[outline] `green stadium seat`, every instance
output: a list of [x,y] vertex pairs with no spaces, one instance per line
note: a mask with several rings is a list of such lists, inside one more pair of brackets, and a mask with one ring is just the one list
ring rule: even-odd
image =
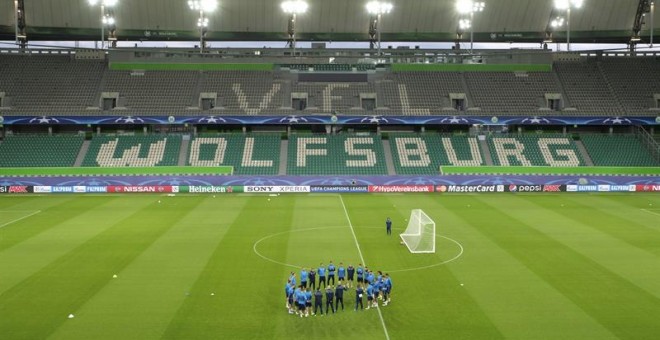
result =
[[[585,163],[572,138],[564,136],[560,134],[543,134],[539,135],[531,134],[526,135],[515,135],[497,136],[488,138],[488,143],[494,165],[513,166],[584,166]],[[522,154],[522,157],[517,155]]]
[[484,165],[483,158],[480,152],[477,139],[463,135],[419,134],[409,134],[390,134],[389,141],[393,156],[396,173],[400,175],[409,175],[438,174],[440,166],[444,165],[467,166],[479,166]]
[[365,135],[293,135],[289,140],[287,171],[289,175],[387,175],[387,170],[382,142],[379,136]]
[[639,139],[633,135],[615,135],[593,134],[583,134],[581,139],[595,166],[660,166],[659,162],[655,160]]
[[177,135],[169,135],[165,136],[159,135],[119,136],[111,136],[107,135],[93,138],[86,156],[83,162],[83,166],[88,167],[139,167],[162,166],[177,166],[181,143],[181,136]]
[[54,136],[42,135],[8,135],[0,145],[0,167],[69,167],[74,165],[77,156],[84,141],[84,137],[76,135],[58,135]]
[[234,175],[276,175],[279,169],[280,159],[280,148],[281,134],[276,134],[202,134],[190,141],[187,165],[200,166],[217,166],[221,165],[234,166]]

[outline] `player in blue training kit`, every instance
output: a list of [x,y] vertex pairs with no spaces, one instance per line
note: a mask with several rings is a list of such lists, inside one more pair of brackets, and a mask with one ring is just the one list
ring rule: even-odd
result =
[[295,288],[289,281],[289,284],[287,284],[286,291],[287,296],[286,297],[286,304],[288,312],[291,314],[295,313],[295,311],[293,299],[295,290]]
[[312,289],[316,289],[316,272],[314,268],[311,268],[308,275],[309,275],[309,287]]
[[347,266],[347,286],[348,288],[352,287],[354,280],[355,269],[352,265],[349,264],[348,268]]
[[338,281],[340,282],[345,281],[346,271],[346,270],[343,265],[344,264],[340,262],[338,269],[337,267],[337,271]]
[[389,295],[388,297],[389,290],[384,277],[383,278],[381,282],[381,294],[383,303],[382,304],[383,306],[387,306],[388,305],[388,301]]
[[367,305],[366,309],[370,309],[373,303],[372,304],[373,296],[373,286],[370,284],[369,283],[366,290],[367,298]]
[[391,217],[387,217],[386,222],[387,235],[391,235],[391,232],[392,222],[390,218]]
[[372,271],[368,271],[368,275],[367,273],[365,281],[370,284],[370,285],[374,283],[374,275]]
[[306,288],[303,288],[303,290],[305,294],[306,302],[305,315],[307,318],[312,311],[312,294],[311,290],[307,290]]
[[360,305],[360,309],[364,309],[363,304],[363,299],[362,299],[364,291],[360,283],[357,285],[356,294],[356,299],[355,310],[357,311],[358,304]]
[[390,278],[389,274],[386,273],[384,277],[385,279],[385,284],[387,288],[388,295],[387,299],[387,303],[389,304],[391,300],[392,284],[391,278]]
[[321,283],[323,283],[323,286],[326,287],[326,276],[325,271],[326,273],[326,269],[323,264],[324,263],[321,263],[318,269],[319,281],[319,288],[321,287]]
[[323,312],[323,308],[322,304],[323,294],[320,290],[320,288],[315,291],[314,296],[315,305],[314,308],[313,315],[316,315],[319,308],[320,308],[320,313],[322,316]]
[[360,284],[364,282],[363,280],[364,276],[364,269],[362,268],[362,264],[359,264],[357,269],[356,270],[357,276],[357,280],[358,284]]
[[342,284],[340,280],[335,290],[335,298],[336,300],[335,305],[335,309],[338,311],[339,304],[341,303],[342,310],[344,310],[343,295],[344,292],[346,288]]
[[332,279],[332,283],[334,286],[335,282],[335,274],[336,268],[334,264],[333,264],[331,260],[327,268],[328,272],[328,285],[332,284],[330,282]]
[[304,268],[303,268],[300,273],[300,277],[301,285],[304,289],[305,288],[307,287],[308,276],[308,273],[306,269]]
[[306,301],[306,297],[304,293],[300,287],[296,289],[295,294],[296,302],[298,309],[298,313],[302,318],[304,315],[305,305]]
[[295,273],[293,272],[291,272],[289,280],[290,280],[292,284],[296,287],[298,286],[296,280]]
[[330,314],[329,313],[331,309],[334,315],[335,312],[334,305],[333,306],[334,294],[334,290],[333,292],[332,286],[328,286],[325,291],[326,295],[326,314]]

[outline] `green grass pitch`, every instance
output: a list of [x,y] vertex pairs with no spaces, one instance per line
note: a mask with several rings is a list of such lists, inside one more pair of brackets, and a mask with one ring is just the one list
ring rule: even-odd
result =
[[[377,195],[283,195],[275,197],[244,194],[170,197],[153,195],[81,196],[0,196],[0,339],[299,339],[640,339],[657,339],[660,331],[660,196],[652,194],[607,194]],[[393,279],[392,303],[377,310],[353,311],[354,291],[347,292],[346,309],[333,315],[302,318],[286,314],[283,288],[289,272],[299,266],[317,266],[330,260],[358,265],[361,255],[370,268],[388,271]],[[404,230],[409,212],[420,207],[437,222],[437,254],[410,254],[395,235]],[[394,236],[386,236],[384,222],[388,215],[394,220]]]

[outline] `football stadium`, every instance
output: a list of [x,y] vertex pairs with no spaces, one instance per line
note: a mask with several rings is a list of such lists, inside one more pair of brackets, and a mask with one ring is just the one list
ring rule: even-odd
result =
[[383,0],[379,1],[263,0],[5,0],[0,3],[0,339],[658,339],[660,326],[660,48],[653,44],[660,25],[653,0]]

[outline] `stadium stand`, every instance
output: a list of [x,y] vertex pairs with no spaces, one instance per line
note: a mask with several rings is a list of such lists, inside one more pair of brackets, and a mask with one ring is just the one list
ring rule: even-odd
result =
[[567,95],[569,104],[578,111],[576,112],[583,115],[618,115],[624,113],[614,92],[608,85],[595,61],[559,61],[554,63],[554,67],[562,83]]
[[292,91],[299,93],[307,93],[308,97],[307,110],[320,113],[330,113],[337,111],[342,113],[361,114],[368,114],[367,110],[362,108],[360,93],[367,93],[376,94],[376,89],[373,84],[365,83],[311,83],[301,82],[292,85]]
[[547,108],[544,95],[548,93],[561,93],[561,86],[557,83],[553,74],[549,72],[466,72],[465,77],[473,99],[471,106],[479,107],[482,111],[519,114],[524,113],[538,114],[540,109]]
[[192,105],[195,91],[197,86],[198,76],[197,72],[183,71],[119,71],[107,70],[102,87],[102,92],[118,92],[120,97],[119,106],[115,111],[133,114],[165,114],[181,114],[185,112],[185,108]]
[[466,135],[434,134],[400,134],[390,134],[389,139],[390,147],[392,151],[396,173],[400,175],[438,174],[440,166],[444,165],[467,166],[476,166],[485,165],[480,151],[477,139]]
[[177,166],[179,154],[182,139],[180,135],[169,135],[165,136],[159,135],[114,136],[107,135],[103,136],[97,136],[93,138],[82,165],[86,167],[140,167],[163,166]]
[[379,87],[378,96],[381,100],[382,105],[390,109],[392,114],[417,115],[439,114],[443,109],[453,111],[452,105],[448,95],[451,93],[465,93],[467,92],[461,79],[462,74],[458,72],[393,72],[387,75],[385,79],[379,83]]
[[372,135],[293,135],[289,140],[287,167],[287,173],[291,175],[387,175],[387,170],[381,137]]
[[500,136],[495,136],[488,139],[489,148],[495,165],[512,166],[584,166],[585,163],[575,143],[571,138],[558,134],[526,134],[517,136],[512,135]]
[[280,161],[280,143],[281,135],[277,134],[203,134],[191,140],[188,155],[188,165],[213,167],[221,165],[234,166],[234,175],[277,175]]
[[582,134],[581,139],[594,163],[597,166],[660,166],[659,162],[655,160],[649,152],[636,136],[632,135],[617,135],[595,134]]
[[101,61],[81,60],[73,60],[72,56],[64,55],[19,55],[0,54],[0,91],[5,92],[10,99],[11,114],[54,115],[84,114],[87,107],[98,105],[100,83],[106,66]]
[[11,135],[6,137],[0,145],[0,167],[69,167],[74,165],[78,153],[83,143],[84,137],[75,135],[58,135],[54,136],[42,135]]
[[[217,93],[219,103],[216,104],[223,114],[252,115],[265,114],[273,112],[281,108],[283,103],[282,83],[275,79],[273,72],[267,71],[206,71],[201,76],[201,81],[200,92],[206,92]],[[199,112],[192,111],[194,114]],[[194,106],[198,106],[196,102]]]
[[633,58],[625,57],[620,58],[604,58],[599,64],[604,74],[607,81],[612,87],[620,100],[627,113],[633,114],[637,114],[641,112],[648,112],[650,108],[657,108],[657,103],[653,102],[653,94],[660,94],[660,64],[656,58],[647,58],[637,57]]

